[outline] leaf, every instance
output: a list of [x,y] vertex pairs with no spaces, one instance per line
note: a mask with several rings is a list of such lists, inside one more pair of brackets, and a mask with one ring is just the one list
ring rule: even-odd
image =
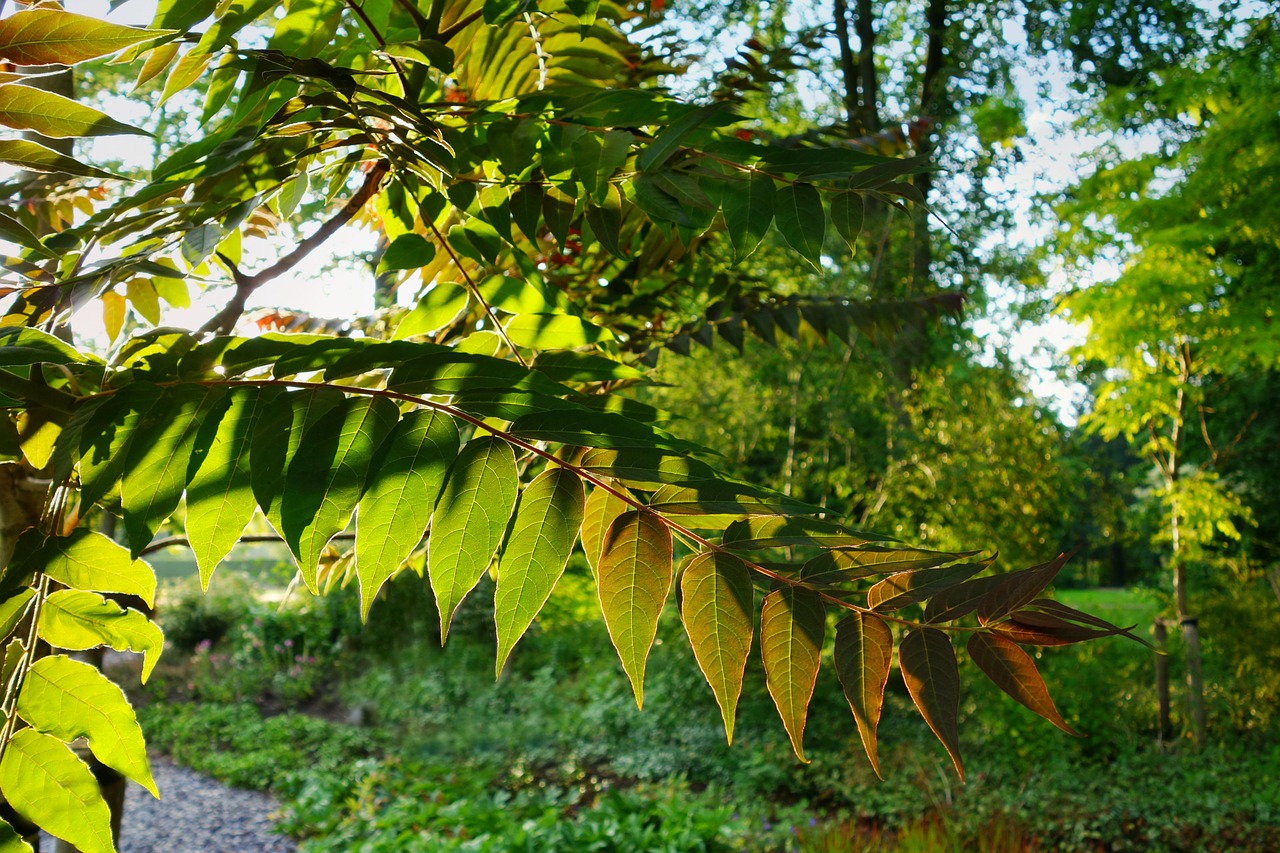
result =
[[782,515],[788,513],[808,512],[810,507],[770,491],[745,484],[714,480],[662,486],[652,494],[649,505],[651,509],[662,514],[715,517],[719,516]]
[[160,399],[138,425],[136,437],[130,444],[121,479],[121,499],[125,528],[132,555],[136,558],[153,538],[158,527],[177,507],[188,481],[188,467],[205,414],[224,392],[221,388],[179,384],[166,389]]
[[428,335],[450,324],[468,306],[468,292],[462,287],[449,282],[440,282],[428,289],[420,298],[416,305],[404,317],[396,327],[394,334],[396,341],[421,335]]
[[937,567],[978,552],[943,552],[909,548],[896,548],[872,545],[832,550],[810,560],[802,567],[800,575],[802,579],[817,583],[839,583],[879,574],[892,574],[897,572]]
[[1049,647],[1064,646],[1115,635],[1128,635],[1124,629],[1113,627],[1109,629],[1085,627],[1049,614],[1023,610],[1013,615],[1013,621],[996,623],[991,630],[1019,644]]
[[853,612],[838,622],[834,650],[834,664],[844,692],[853,714],[868,758],[878,777],[883,778],[878,760],[877,731],[892,659],[893,639],[889,625],[880,617],[870,613]]
[[137,610],[125,609],[95,593],[76,590],[61,590],[50,594],[40,612],[38,635],[54,647],[71,650],[84,650],[106,645],[118,651],[143,652],[142,682],[146,682],[163,648],[163,634],[160,628]]
[[580,531],[584,509],[584,495],[581,481],[576,474],[564,468],[552,467],[535,478],[520,497],[510,534],[498,564],[494,604],[497,639],[496,675],[500,675],[511,651],[546,602],[563,572]]
[[281,499],[281,532],[297,560],[303,580],[314,594],[317,590],[317,569],[320,555],[330,539],[347,526],[363,492],[367,473],[375,450],[396,423],[399,413],[394,403],[384,397],[364,397],[346,401],[327,412],[304,432],[285,478],[285,487]]
[[36,853],[22,836],[20,836],[10,823],[0,818],[0,853]]
[[51,655],[39,659],[30,668],[17,700],[17,713],[35,729],[70,744],[83,736],[98,760],[140,784],[159,799],[159,792],[149,767],[143,734],[124,692],[93,666],[61,655]]
[[8,240],[33,251],[47,258],[54,258],[58,255],[47,247],[39,237],[21,221],[0,210],[0,238]]
[[366,619],[374,598],[385,581],[392,576],[422,540],[451,464],[458,455],[460,443],[458,431],[453,419],[439,412],[418,410],[405,415],[386,438],[369,475],[366,490],[358,505],[355,550],[356,570],[360,588],[362,619]]
[[810,184],[797,183],[784,186],[776,195],[776,226],[788,244],[820,270],[820,262],[826,225],[821,196],[817,189]]
[[978,620],[984,624],[989,624],[1021,608],[1035,599],[1056,576],[1071,555],[1062,553],[1055,559],[1037,566],[1003,575],[1001,582],[990,589],[977,607]]
[[254,462],[251,471],[251,485],[255,500],[277,532],[282,530],[280,495],[284,492],[286,474],[295,456],[304,433],[325,414],[344,401],[341,391],[331,388],[284,392],[266,408],[255,425],[250,447],[250,457]]
[[[26,586],[0,603],[0,637],[7,637],[25,616],[31,601],[35,596],[35,591],[32,587]],[[6,567],[5,574],[11,576],[14,570]]]
[[863,545],[873,540],[867,537],[871,534],[854,533],[830,522],[815,518],[787,516],[762,516],[738,520],[726,528],[722,538],[722,545],[738,550],[754,550],[771,548],[801,546],[835,547]]
[[594,383],[643,378],[644,374],[635,368],[609,358],[588,353],[565,351],[550,351],[540,353],[532,365],[534,369],[545,374],[556,382],[571,382]]
[[742,688],[743,676],[753,634],[753,592],[749,570],[742,561],[721,552],[697,555],[685,569],[681,582],[682,600],[681,615],[697,661],[713,692],[721,709],[728,742],[732,743],[736,706]]
[[7,743],[0,765],[0,792],[11,806],[23,817],[51,834],[68,842],[83,853],[116,853],[111,832],[111,815],[97,783],[87,765],[77,757],[65,743],[27,727],[15,732]]
[[71,157],[46,147],[34,141],[21,139],[0,140],[0,162],[4,162],[32,172],[52,174],[61,173],[75,176],[108,179],[128,180],[113,174],[82,163]]
[[441,620],[441,642],[446,640],[452,618],[459,604],[480,580],[500,544],[517,497],[519,477],[510,445],[494,437],[482,436],[467,442],[451,467],[444,487],[436,503],[428,540],[428,572]]
[[[79,450],[80,460],[81,504],[85,507],[95,504],[118,482],[125,469],[127,455],[133,436],[144,422],[144,417],[164,398],[161,389],[153,384],[140,382],[128,385],[94,411],[81,433]],[[157,421],[153,417],[144,423],[152,424]]]
[[924,627],[908,631],[901,641],[899,649],[899,665],[912,700],[931,729],[946,749],[952,760],[960,779],[964,781],[964,772],[959,753],[958,720],[960,693],[959,671],[954,650],[946,634],[935,628]]
[[726,181],[722,188],[722,206],[727,232],[734,249],[734,257],[743,261],[753,253],[765,236],[772,221],[777,203],[775,186],[772,178],[762,172],[750,172],[745,181]]
[[519,346],[537,349],[568,349],[616,339],[608,329],[575,316],[559,314],[519,314],[505,322],[505,330],[511,341]]
[[51,8],[39,8],[15,13],[0,22],[0,56],[14,64],[32,66],[61,64],[70,65],[113,53],[124,48],[166,34],[161,31],[151,31],[122,26],[98,19]]
[[389,388],[411,394],[437,394],[490,389],[535,391],[555,396],[569,393],[567,389],[549,380],[544,374],[530,370],[516,363],[488,356],[458,351],[448,351],[415,358],[396,368],[387,382]]
[[616,519],[632,508],[629,504],[608,490],[597,486],[591,492],[586,501],[584,511],[584,519],[581,531],[582,547],[593,575],[597,572],[607,533]]
[[865,213],[863,196],[858,192],[838,192],[830,200],[830,215],[831,223],[837,232],[847,245],[851,253],[856,254],[858,240],[863,227]]
[[581,468],[591,473],[640,485],[678,484],[707,479],[714,476],[714,471],[706,464],[683,455],[668,455],[660,451],[636,448],[618,449],[599,448],[587,451],[579,462]]
[[937,594],[930,599],[925,609],[925,620],[930,623],[949,622],[954,621],[974,611],[988,592],[1002,581],[1005,576],[997,575],[972,579]]
[[589,194],[598,201],[602,201],[609,187],[608,181],[626,161],[633,139],[632,135],[624,131],[607,131],[600,134],[587,133],[580,136],[571,144],[574,155],[574,171]]
[[586,447],[629,448],[662,448],[681,452],[695,449],[694,445],[667,435],[624,416],[606,412],[549,411],[524,416],[516,420],[511,427],[512,434],[527,440],[550,441]]
[[809,705],[816,683],[825,636],[826,612],[821,598],[814,590],[789,586],[770,593],[763,601],[760,625],[760,648],[769,692],[782,719],[797,757],[804,763],[809,763],[803,752],[803,736]]
[[428,265],[434,257],[436,252],[435,245],[422,236],[413,232],[400,235],[388,245],[378,263],[380,269],[389,271],[394,270],[416,269]]
[[223,400],[223,412],[206,420],[204,430],[214,429],[214,435],[197,440],[197,444],[208,448],[202,456],[186,490],[186,515],[185,530],[198,566],[202,589],[207,590],[209,581],[217,565],[229,554],[252,517],[256,506],[252,489],[251,446],[255,423],[270,404],[277,399],[277,394],[257,388],[235,388]]
[[719,114],[728,110],[728,103],[718,102],[691,111],[670,124],[637,156],[636,167],[641,171],[652,171],[657,169],[673,156],[683,141],[698,127]]
[[84,528],[78,528],[66,537],[48,537],[20,561],[24,569],[42,571],[52,579],[74,589],[139,596],[150,606],[154,606],[156,579],[154,572],[146,562],[132,558],[128,550],[104,535]]
[[[670,530],[660,519],[649,513],[627,511],[616,517],[609,526],[600,545],[599,557],[591,562],[595,569],[599,602],[609,635],[632,686],[638,708],[643,708],[643,688],[647,657],[655,639],[659,619],[672,583],[672,538]],[[598,489],[592,496],[608,493]]]
[[890,612],[926,600],[935,594],[958,585],[989,566],[990,560],[975,563],[957,565],[939,569],[926,569],[897,573],[874,585],[868,590],[867,607],[883,612]]
[[115,120],[99,111],[53,93],[18,84],[0,85],[0,124],[20,130],[31,130],[50,138],[85,137],[129,134],[149,136],[146,132]]
[[996,686],[1020,703],[1067,733],[1077,736],[1082,736],[1069,726],[1061,716],[1051,698],[1047,688],[1030,655],[1011,640],[995,634],[981,632],[972,634],[967,645],[971,659]]
[[100,298],[103,310],[103,323],[109,339],[113,344],[119,337],[126,317],[127,303],[125,299],[113,290],[108,290],[103,293]]

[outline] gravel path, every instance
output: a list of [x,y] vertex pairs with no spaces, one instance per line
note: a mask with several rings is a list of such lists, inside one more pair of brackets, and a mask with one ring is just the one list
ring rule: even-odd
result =
[[[277,804],[265,794],[231,788],[173,763],[168,758],[151,754],[151,769],[164,799],[156,800],[142,787],[130,782],[127,790],[119,853],[290,853],[297,848],[289,838],[271,833],[270,814]],[[44,835],[40,848],[43,853],[55,850],[53,840]]]

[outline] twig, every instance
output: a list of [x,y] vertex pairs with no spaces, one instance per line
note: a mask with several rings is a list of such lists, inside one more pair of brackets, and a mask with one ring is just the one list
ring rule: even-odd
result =
[[[368,17],[359,3],[354,0],[345,0],[346,5],[360,20],[384,52],[387,45],[385,39]],[[411,89],[407,73],[396,57],[390,54],[386,54],[401,82],[406,98],[410,97]]]
[[296,266],[307,256],[351,220],[376,193],[389,168],[387,161],[378,161],[367,174],[363,184],[342,209],[310,236],[302,241],[294,250],[271,266],[253,275],[244,275],[232,264],[228,263],[237,290],[227,305],[211,318],[197,333],[200,337],[216,333],[229,334],[245,310],[249,296],[258,289]]
[[425,15],[419,10],[413,0],[397,0],[397,4],[403,8],[415,22],[420,34],[424,38],[430,38],[432,34],[429,21]]
[[[170,536],[152,542],[142,550],[141,557],[171,547],[190,547],[189,539],[185,536]],[[236,540],[237,544],[270,543],[285,542],[282,536],[274,534],[253,535],[241,536]],[[354,539],[355,533],[340,532],[331,537],[331,541],[336,539],[343,540]]]

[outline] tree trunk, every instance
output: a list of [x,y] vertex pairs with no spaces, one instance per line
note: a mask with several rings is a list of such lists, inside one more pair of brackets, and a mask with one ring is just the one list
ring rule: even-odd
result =
[[840,67],[844,85],[844,101],[846,112],[846,119],[851,136],[859,121],[859,94],[861,87],[857,62],[851,44],[846,0],[833,0],[833,7],[836,37],[839,45]]

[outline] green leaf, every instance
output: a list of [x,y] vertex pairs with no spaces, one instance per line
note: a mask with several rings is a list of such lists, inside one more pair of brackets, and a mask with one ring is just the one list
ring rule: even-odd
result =
[[1059,713],[1031,656],[1014,642],[1004,637],[988,633],[973,633],[968,641],[967,648],[971,658],[983,673],[1004,692],[1035,713],[1048,720],[1064,732],[1077,736],[1082,736],[1069,726]]
[[505,331],[512,342],[520,346],[537,349],[568,349],[616,339],[608,329],[574,316],[559,314],[520,314],[509,319],[505,324]]
[[415,233],[407,233],[396,237],[385,250],[378,264],[380,269],[395,270],[416,269],[428,265],[435,256],[436,249],[434,244],[422,236]]
[[453,615],[461,601],[475,586],[488,567],[501,541],[517,497],[519,478],[511,445],[491,436],[481,436],[468,442],[452,465],[445,485],[435,506],[428,542],[428,572],[440,616],[442,645],[446,639]]
[[50,594],[40,612],[38,635],[52,646],[70,650],[85,650],[105,645],[119,651],[143,652],[142,682],[147,680],[163,648],[163,634],[160,628],[139,611],[123,608],[95,593],[77,590],[61,590]]
[[644,374],[635,368],[606,357],[588,353],[565,351],[550,351],[540,353],[532,365],[534,369],[545,374],[556,382],[598,383],[622,380],[643,378]]
[[622,131],[607,131],[601,134],[582,134],[572,144],[575,173],[589,194],[598,201],[603,201],[609,187],[609,179],[625,164],[633,139],[632,134]]
[[104,593],[115,593],[138,596],[153,607],[156,587],[156,577],[150,566],[145,562],[131,557],[128,550],[104,535],[84,528],[78,528],[66,537],[48,537],[27,556],[22,559],[23,567],[42,571],[52,579],[71,588]]
[[682,452],[695,449],[694,445],[672,437],[629,418],[614,413],[569,411],[549,411],[521,417],[512,424],[511,433],[528,440],[551,441],[586,447],[629,448],[660,448]]
[[295,456],[303,434],[325,414],[344,401],[343,393],[333,388],[284,392],[266,408],[255,425],[250,447],[250,457],[254,462],[251,471],[251,485],[255,500],[277,532],[282,531],[281,508],[280,497],[285,487],[286,474]]
[[535,7],[534,0],[485,0],[482,8],[485,23],[492,26],[496,26],[508,23],[521,14]]
[[10,84],[0,87],[0,124],[20,130],[31,130],[49,138],[86,137],[128,134],[150,136],[146,132],[115,120],[101,112],[56,94],[22,85]]
[[958,731],[958,717],[960,697],[959,671],[954,650],[946,634],[935,628],[924,627],[908,631],[899,645],[899,664],[908,690],[914,703],[929,726],[946,749],[961,780],[965,779],[959,752]]
[[413,359],[395,369],[388,381],[388,388],[412,394],[445,394],[490,389],[535,391],[556,396],[569,393],[567,389],[549,380],[544,374],[530,370],[516,363],[488,356],[458,351],[449,351]]
[[808,512],[812,509],[806,505],[769,491],[744,484],[712,480],[663,486],[653,493],[649,505],[653,510],[662,514],[715,517],[720,516],[734,517],[756,515],[777,515]]
[[0,819],[0,853],[36,853],[28,842],[18,834],[11,824],[4,820]]
[[958,585],[989,566],[991,560],[976,563],[958,565],[940,569],[926,569],[897,573],[874,585],[868,591],[867,607],[883,612],[888,612],[926,600],[935,594]]
[[535,478],[521,495],[515,514],[512,529],[498,564],[494,605],[497,640],[496,676],[500,674],[512,650],[544,605],[562,574],[578,537],[583,518],[584,498],[582,483],[576,474],[564,468],[552,467]]
[[209,448],[198,460],[198,467],[186,490],[186,533],[198,566],[202,588],[207,590],[209,581],[217,565],[229,554],[252,517],[256,507],[252,487],[250,450],[256,421],[277,397],[275,392],[250,387],[233,389],[223,401],[224,411],[206,419],[204,430],[215,429],[214,435],[197,439],[197,445]]
[[629,504],[607,489],[595,487],[586,500],[581,536],[583,550],[593,574],[597,573],[606,535],[616,519],[632,508]]
[[366,618],[374,598],[385,581],[394,574],[423,538],[450,466],[459,453],[459,434],[453,419],[439,412],[419,410],[405,415],[386,438],[369,475],[366,490],[358,505],[355,550],[357,576],[359,580],[362,618]]
[[974,611],[989,591],[1000,584],[1006,576],[997,575],[975,578],[938,593],[931,598],[925,608],[925,618],[927,622],[937,623],[954,621]]
[[815,268],[821,269],[820,261],[826,225],[821,196],[818,190],[810,184],[794,183],[783,187],[776,195],[776,224],[779,231],[790,246],[813,264]]
[[591,473],[620,480],[641,486],[687,483],[691,481],[707,479],[714,476],[714,471],[706,464],[683,455],[670,455],[654,450],[632,448],[620,450],[601,448],[587,451],[579,462],[580,467]]
[[988,624],[1018,610],[1035,599],[1056,576],[1071,555],[1063,553],[1053,560],[1027,569],[1003,575],[999,584],[992,586],[977,607],[977,614],[980,622]]
[[833,523],[819,519],[800,516],[759,516],[736,521],[725,529],[721,544],[736,550],[754,550],[783,547],[806,546],[816,546],[826,548],[860,546],[873,541],[870,534],[855,533]]
[[879,574],[893,574],[898,572],[936,567],[972,555],[977,552],[941,552],[910,548],[897,548],[869,545],[830,551],[811,559],[801,569],[801,579],[817,583],[839,583]]
[[821,597],[815,591],[800,587],[787,587],[774,591],[765,597],[762,608],[760,627],[760,646],[768,690],[782,719],[797,757],[804,763],[809,763],[803,752],[803,736],[809,705],[816,683],[825,636],[826,612]]
[[697,555],[685,569],[681,582],[682,599],[681,616],[698,664],[714,693],[721,710],[728,742],[732,743],[736,707],[742,686],[744,673],[753,635],[753,592],[749,570],[745,563],[721,552]]
[[[35,594],[35,590],[28,586],[23,588],[0,603],[0,637],[7,637],[26,614],[31,601]],[[7,568],[4,574],[12,576],[13,569]]]
[[774,217],[774,211],[777,205],[775,188],[773,179],[764,173],[750,172],[746,180],[725,182],[722,188],[722,206],[727,232],[733,246],[735,259],[742,260],[751,255],[763,239]]
[[[650,512],[627,511],[615,518],[603,536],[598,559],[594,561],[599,601],[609,635],[632,686],[638,708],[642,708],[644,680],[647,657],[655,639],[660,615],[671,587],[673,543],[670,529]],[[592,494],[607,494],[602,489]]]
[[858,239],[862,231],[865,213],[863,195],[855,192],[842,192],[834,194],[830,202],[830,217],[832,225],[847,245],[851,253],[856,254]]
[[285,487],[281,499],[282,534],[298,562],[301,575],[309,590],[316,592],[317,570],[320,554],[331,538],[347,526],[363,492],[367,475],[375,450],[396,423],[399,413],[395,404],[385,397],[362,397],[346,401],[327,412],[304,433],[285,477]]
[[0,210],[0,237],[23,247],[34,251],[45,258],[55,258],[59,256],[46,246],[43,242],[34,232],[18,219]]
[[685,139],[700,126],[719,114],[728,110],[728,103],[718,102],[691,111],[669,125],[637,156],[636,165],[640,171],[652,171],[657,169],[673,156]]
[[51,655],[38,659],[28,672],[17,701],[17,713],[35,729],[69,743],[84,737],[98,760],[140,784],[158,799],[159,793],[149,767],[143,734],[124,692],[93,666],[61,655]]
[[113,53],[124,48],[165,34],[161,31],[142,30],[52,8],[40,8],[15,13],[0,22],[0,55],[13,64],[32,66],[60,64],[69,65]]
[[26,727],[15,732],[6,745],[3,758],[0,762],[0,792],[18,814],[51,834],[68,842],[83,853],[116,853],[111,832],[111,815],[97,782],[86,764],[78,758],[64,742]]
[[158,527],[177,507],[187,484],[189,465],[204,416],[224,392],[221,388],[190,385],[178,385],[165,389],[161,398],[138,425],[136,435],[129,448],[121,482],[121,498],[125,529],[132,555],[136,558],[151,541]]
[[450,282],[439,282],[426,291],[415,305],[396,327],[394,334],[396,341],[421,335],[428,335],[452,323],[468,306],[468,291],[463,287]]
[[94,410],[81,431],[79,453],[80,459],[81,503],[85,508],[95,504],[118,482],[126,467],[127,453],[134,435],[146,422],[152,429],[158,421],[154,418],[144,419],[163,397],[161,388],[149,383],[134,383],[125,387]]
[[853,612],[838,622],[834,650],[834,664],[844,692],[853,714],[868,758],[878,777],[883,778],[878,761],[877,730],[892,659],[893,639],[889,626],[882,618],[873,614]]
[[59,173],[83,177],[109,179],[128,180],[113,174],[82,163],[69,156],[48,148],[34,141],[18,139],[0,140],[0,162],[4,162],[32,172],[52,174]]

